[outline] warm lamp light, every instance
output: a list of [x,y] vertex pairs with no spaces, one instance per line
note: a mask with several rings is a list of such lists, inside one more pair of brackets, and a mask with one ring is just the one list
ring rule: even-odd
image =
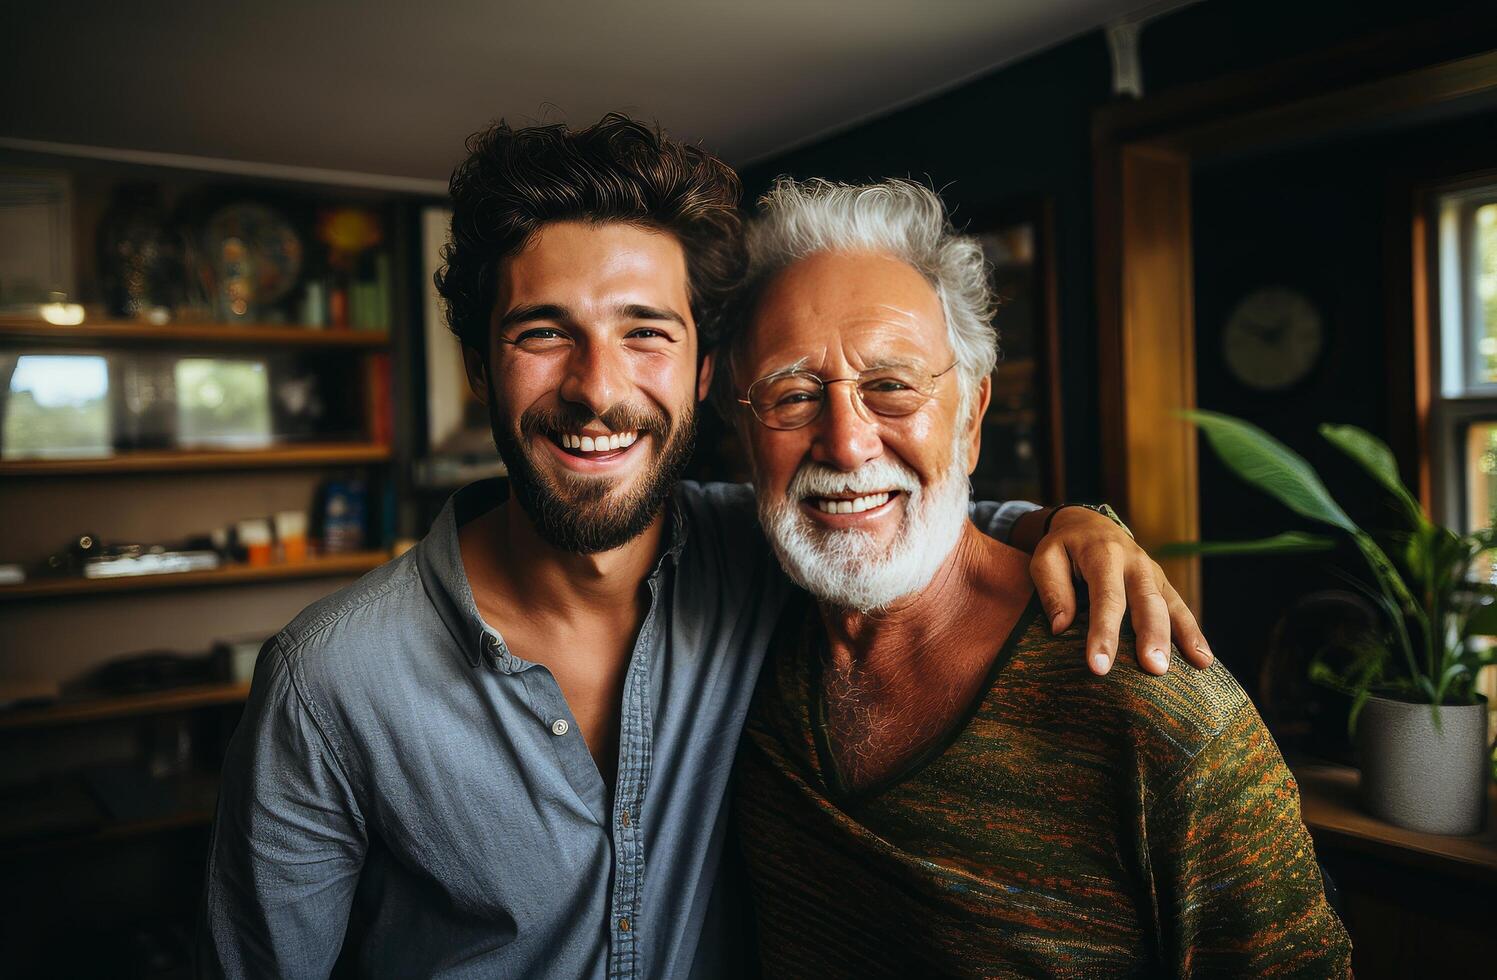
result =
[[82,304],[58,302],[54,302],[40,305],[40,315],[48,323],[61,326],[74,326],[82,324],[85,318],[85,310]]

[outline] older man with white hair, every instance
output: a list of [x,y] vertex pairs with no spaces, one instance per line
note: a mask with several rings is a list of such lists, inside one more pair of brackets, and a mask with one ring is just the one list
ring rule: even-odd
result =
[[979,246],[951,231],[939,198],[923,187],[899,180],[863,187],[783,180],[770,191],[750,240],[751,270],[741,328],[726,350],[729,399],[753,461],[762,523],[784,568],[813,597],[788,610],[777,632],[741,749],[737,805],[755,889],[763,966],[772,976],[1329,976],[1349,973],[1350,942],[1327,902],[1292,777],[1249,700],[1222,666],[1147,679],[1126,655],[1106,678],[1083,669],[1079,628],[1051,636],[1019,551],[980,534],[967,518],[968,476],[976,459],[997,348]]

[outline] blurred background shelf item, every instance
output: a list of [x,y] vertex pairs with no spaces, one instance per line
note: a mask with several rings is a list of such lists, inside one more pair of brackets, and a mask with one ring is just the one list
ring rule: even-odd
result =
[[383,551],[356,551],[351,553],[310,556],[302,561],[257,566],[232,564],[209,570],[92,579],[83,577],[39,578],[21,584],[0,586],[0,603],[17,600],[218,586],[360,575],[377,567],[390,557]]
[[72,345],[79,342],[166,343],[184,343],[222,345],[255,345],[322,348],[383,349],[391,344],[389,331],[336,329],[280,324],[174,322],[163,324],[111,319],[88,319],[75,326],[57,325],[40,318],[0,314],[0,338],[50,344]]

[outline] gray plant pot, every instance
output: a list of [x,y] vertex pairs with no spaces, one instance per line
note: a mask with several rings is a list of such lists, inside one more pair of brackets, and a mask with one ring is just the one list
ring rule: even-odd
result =
[[1429,833],[1449,835],[1471,835],[1481,830],[1486,808],[1488,774],[1486,760],[1487,705],[1484,699],[1476,705],[1440,707],[1441,730],[1436,730],[1429,705],[1372,697],[1363,708],[1356,731],[1361,765],[1360,795],[1364,808],[1373,815],[1395,825]]

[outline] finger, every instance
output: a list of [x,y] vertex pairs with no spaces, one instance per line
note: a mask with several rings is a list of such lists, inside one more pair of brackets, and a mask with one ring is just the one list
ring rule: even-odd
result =
[[1151,674],[1160,675],[1168,670],[1169,658],[1170,617],[1168,605],[1156,582],[1151,561],[1144,565],[1135,565],[1127,577],[1127,600],[1135,636],[1135,654],[1142,669]]
[[1160,574],[1161,588],[1169,610],[1172,639],[1186,661],[1198,669],[1206,669],[1214,660],[1214,656],[1193,614],[1173,587]]
[[1054,634],[1058,634],[1070,626],[1074,619],[1077,606],[1077,598],[1070,559],[1063,546],[1042,544],[1031,559],[1029,567],[1031,577]]
[[1123,584],[1119,575],[1114,572],[1109,576],[1086,577],[1090,597],[1090,621],[1086,646],[1088,667],[1096,674],[1104,675],[1109,671],[1116,656],[1123,616],[1126,608]]

